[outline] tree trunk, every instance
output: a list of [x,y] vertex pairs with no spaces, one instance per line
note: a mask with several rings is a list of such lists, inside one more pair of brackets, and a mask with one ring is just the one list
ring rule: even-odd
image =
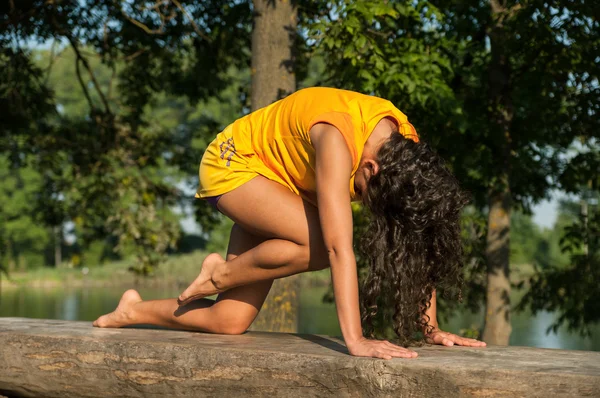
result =
[[[252,39],[252,82],[251,105],[253,111],[268,105],[286,96],[295,91],[296,87],[293,55],[297,21],[297,10],[294,3],[288,0],[254,0],[254,17]],[[261,312],[253,324],[251,329],[266,329],[279,332],[297,332],[298,294],[298,277],[276,279],[264,304]]]
[[586,199],[581,199],[580,202],[580,213],[583,220],[583,228],[586,238],[586,240],[584,240],[583,247],[583,251],[584,255],[588,256],[589,255],[588,234],[588,203]]
[[509,280],[510,224],[510,191],[508,189],[490,196],[489,211],[486,256],[488,265],[487,276],[486,309],[485,326],[482,338],[486,343],[498,345],[508,345],[510,335],[512,330],[510,322],[510,284]]
[[252,111],[268,105],[275,101],[284,97],[295,91],[296,87],[294,68],[294,45],[297,22],[297,10],[294,3],[288,0],[257,0],[253,1],[254,9],[254,18],[252,38],[252,88],[251,99]]
[[506,17],[513,15],[497,0],[491,0],[492,24],[490,32],[491,59],[489,69],[489,100],[490,118],[493,124],[491,140],[494,147],[498,148],[496,163],[498,167],[496,177],[490,188],[488,200],[489,208],[486,256],[488,265],[487,276],[486,309],[485,324],[482,339],[490,344],[508,345],[511,332],[510,315],[510,294],[511,290],[509,278],[510,228],[511,195],[510,188],[510,162],[512,154],[511,127],[514,112],[512,103],[510,82],[511,76],[511,67],[509,57],[509,51],[506,47],[507,33],[503,24]]
[[60,268],[62,263],[62,227],[60,226],[55,226],[54,228],[53,226],[54,240],[54,258],[55,268]]

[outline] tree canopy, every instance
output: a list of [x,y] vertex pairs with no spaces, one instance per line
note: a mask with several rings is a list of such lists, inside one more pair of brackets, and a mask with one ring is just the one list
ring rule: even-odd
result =
[[[464,234],[469,258],[465,260],[466,303],[474,309],[485,299],[495,317],[486,318],[487,329],[505,330],[492,338],[505,343],[511,305],[505,298],[510,290],[509,262],[532,261],[539,266],[520,307],[561,311],[561,321],[581,330],[597,320],[598,282],[598,191],[600,162],[598,117],[600,48],[599,9],[594,2],[521,0],[464,2],[451,0],[386,1],[315,0],[297,3],[297,20],[291,22],[291,57],[298,86],[328,85],[386,97],[407,114],[423,138],[440,152],[474,200],[464,217]],[[82,248],[106,241],[109,248],[137,256],[137,271],[148,275],[181,236],[181,215],[192,212],[206,233],[220,221],[213,209],[189,197],[203,150],[221,128],[251,110],[251,57],[261,52],[251,46],[254,16],[270,3],[197,1],[29,0],[0,4],[0,190],[0,264],[16,266],[21,261],[48,262],[50,246],[60,244],[67,225]],[[535,230],[526,215],[533,205],[557,189],[582,197],[576,216],[559,222],[566,234],[547,236]],[[510,236],[522,246],[510,247]],[[525,249],[536,244],[533,255]],[[559,243],[565,254],[557,254]]]

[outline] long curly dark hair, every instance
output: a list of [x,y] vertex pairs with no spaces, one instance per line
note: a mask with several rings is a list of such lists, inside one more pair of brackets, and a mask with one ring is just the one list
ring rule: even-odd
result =
[[381,308],[393,308],[392,326],[402,345],[414,343],[419,332],[427,334],[425,312],[429,307],[434,289],[441,288],[456,293],[462,285],[461,273],[463,257],[459,217],[461,210],[468,202],[468,195],[461,190],[457,180],[446,166],[444,160],[425,143],[412,141],[395,132],[380,148],[377,155],[379,171],[369,179],[363,201],[367,210],[369,223],[361,239],[361,253],[368,263],[369,271],[361,294],[362,322],[365,333],[373,338],[375,320]]

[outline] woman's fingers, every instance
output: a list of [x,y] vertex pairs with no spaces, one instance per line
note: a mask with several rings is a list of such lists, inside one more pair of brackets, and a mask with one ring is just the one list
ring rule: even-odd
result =
[[406,358],[415,358],[417,355],[417,353],[409,351],[410,350],[399,351],[391,350],[387,352],[390,352],[393,356],[397,357]]
[[434,344],[440,344],[446,346],[453,346],[454,344],[454,339],[452,339],[451,334],[444,332],[436,332],[431,338],[430,336],[430,340],[432,340]]
[[[351,354],[359,356],[367,356],[384,359],[401,358],[415,358],[419,355],[416,352],[394,344],[386,340],[365,340],[361,343],[363,350],[361,354],[360,346]],[[426,337],[427,343],[439,344],[450,347],[456,345],[472,347],[481,347],[486,345],[485,343],[477,340],[458,336],[454,334],[437,330]]]
[[406,358],[408,359],[415,358],[419,355],[415,351],[393,344],[385,340],[371,340],[363,338],[364,339],[359,340],[348,345],[349,352],[354,356],[371,357],[386,359],[399,358]]
[[411,356],[412,357],[416,357],[420,354],[417,354],[416,352],[392,343],[386,340],[383,341],[384,344],[392,349],[405,353]]
[[485,346],[485,343],[477,340],[463,337],[453,334],[448,333],[446,337],[446,338],[450,340],[454,343],[463,346]]
[[394,357],[401,358],[413,358],[412,354],[408,352],[402,352],[393,350],[385,349],[380,349],[376,351],[378,355],[377,356],[381,358],[388,359],[390,359]]
[[385,340],[381,341],[376,341],[376,347],[373,348],[377,353],[379,358],[390,359],[394,357],[403,358],[413,358],[417,356],[417,353],[413,351],[404,348],[393,344],[388,341]]
[[465,338],[457,336],[456,340],[455,338],[455,343],[462,346],[470,346],[475,347],[486,346],[486,343],[475,339]]
[[436,344],[441,344],[445,346],[451,346],[455,345],[475,347],[481,347],[486,346],[486,343],[473,339],[461,337],[457,335],[445,332],[435,332],[433,336],[429,338]]
[[381,351],[377,351],[375,357],[385,359],[391,359],[394,357],[388,353],[383,352]]
[[405,348],[394,344],[384,339],[383,343],[390,348],[399,352],[404,353],[405,356],[402,357],[413,358],[419,356],[416,352]]
[[394,345],[389,342],[380,340],[371,340],[364,338],[347,345],[350,353],[355,356],[372,357],[386,359],[390,359],[395,357],[400,358],[415,358],[418,354],[399,346]]
[[451,347],[457,345],[468,347],[484,347],[487,345],[482,341],[471,339],[465,337],[461,337],[451,333],[438,331],[432,333],[426,337],[425,341],[431,344],[439,344],[443,345],[447,347]]

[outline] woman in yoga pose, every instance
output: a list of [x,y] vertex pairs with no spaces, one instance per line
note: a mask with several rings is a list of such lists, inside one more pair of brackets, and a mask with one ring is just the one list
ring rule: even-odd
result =
[[[330,267],[338,319],[350,355],[390,359],[394,357],[414,358],[418,353],[384,340],[375,340],[364,337],[361,320],[368,338],[372,337],[373,323],[380,306],[394,308],[392,326],[403,345],[409,344],[417,332],[422,332],[427,342],[445,345],[485,346],[485,343],[440,331],[436,316],[436,287],[459,287],[462,256],[459,213],[468,200],[442,159],[421,142],[405,115],[386,100],[349,91],[319,87],[304,89],[239,119],[229,126],[208,146],[200,165],[200,185],[195,197],[207,200],[234,221],[226,259],[215,253],[206,256],[197,279],[176,299],[144,301],[134,289],[125,292],[116,310],[94,321],[96,327],[119,327],[137,324],[150,324],[173,328],[227,334],[242,334],[256,318],[274,279]],[[371,221],[363,240],[363,252],[369,264],[369,273],[362,296],[362,320],[360,312],[356,263],[354,254],[351,201],[362,201],[369,211]],[[216,301],[204,298],[218,293]]]

